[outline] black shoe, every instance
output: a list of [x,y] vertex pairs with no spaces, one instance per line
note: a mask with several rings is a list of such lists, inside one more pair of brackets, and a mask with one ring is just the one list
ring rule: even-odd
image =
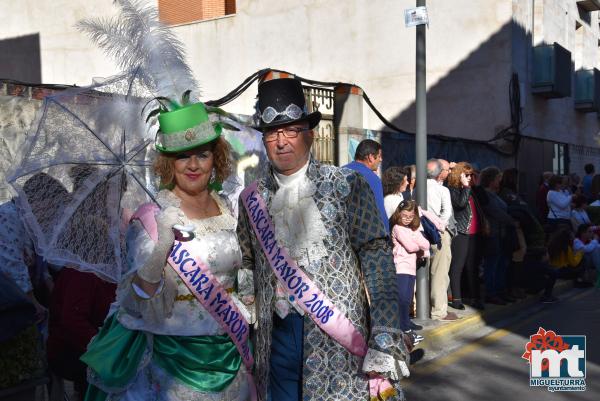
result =
[[413,323],[415,322],[410,321],[409,326],[410,330],[422,330],[423,328],[423,326]]
[[454,300],[448,304],[451,307],[458,310],[465,310],[465,307],[463,303],[459,300]]
[[542,296],[541,301],[542,303],[546,304],[550,304],[554,303],[558,301],[558,298],[557,298],[553,296]]

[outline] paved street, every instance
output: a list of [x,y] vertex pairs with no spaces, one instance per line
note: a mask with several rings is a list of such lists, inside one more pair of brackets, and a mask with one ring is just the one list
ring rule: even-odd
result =
[[[494,327],[486,327],[475,333],[469,333],[470,337],[480,339],[468,342],[449,353],[424,364],[415,364],[412,369],[412,378],[404,384],[408,401],[421,401],[508,400],[512,401],[523,400],[600,400],[600,294],[600,290],[588,289],[586,290],[573,290],[560,297],[561,301],[552,305],[537,304],[521,311],[509,320],[501,322]],[[535,334],[540,326],[548,330],[553,330],[559,335],[587,335],[587,388],[585,392],[559,392],[551,393],[544,387],[529,387],[529,367],[526,360],[521,358],[530,335]]]

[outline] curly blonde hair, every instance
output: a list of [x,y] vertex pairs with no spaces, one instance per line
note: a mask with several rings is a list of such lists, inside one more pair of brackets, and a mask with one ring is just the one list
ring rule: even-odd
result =
[[464,173],[465,175],[472,174],[474,170],[470,164],[466,162],[458,162],[455,166],[451,171],[448,177],[448,186],[456,188],[462,188],[462,184],[460,180],[460,176]]
[[[222,183],[231,173],[232,169],[230,144],[222,137],[219,137],[218,139],[202,146],[209,146],[208,148],[213,154],[213,167],[215,171],[217,181]],[[154,171],[160,178],[160,185],[164,188],[171,188],[175,185],[174,178],[174,165],[177,153],[170,154],[166,153],[159,153],[153,164]]]

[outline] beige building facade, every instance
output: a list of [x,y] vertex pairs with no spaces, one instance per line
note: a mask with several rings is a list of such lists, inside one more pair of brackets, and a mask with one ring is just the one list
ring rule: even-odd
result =
[[[428,132],[432,135],[487,142],[503,151],[494,161],[505,167],[518,166],[527,171],[526,184],[530,185],[542,170],[582,173],[582,165],[588,161],[596,162],[600,171],[600,153],[597,140],[600,125],[597,111],[585,112],[575,109],[576,71],[598,68],[600,59],[599,1],[550,0],[428,0],[429,22],[427,33]],[[413,0],[238,0],[226,2],[231,14],[209,19],[173,25],[173,29],[185,44],[189,61],[200,82],[203,100],[220,98],[238,85],[248,76],[263,68],[283,70],[312,80],[353,83],[362,88],[383,116],[408,133],[415,131],[415,29],[404,27],[404,10],[415,5]],[[73,26],[81,18],[113,15],[117,11],[110,0],[60,0],[53,2],[0,0],[0,10],[10,16],[0,32],[0,43],[29,35],[39,35],[40,82],[85,85],[94,77],[105,77],[117,73],[116,67]],[[556,43],[571,53],[571,96],[551,98],[532,93],[536,64],[533,47]],[[355,113],[346,125],[374,131],[384,144],[388,129],[363,101],[361,113],[353,106]],[[386,154],[391,164],[414,162],[414,150],[409,136]],[[225,108],[233,113],[252,114],[256,91],[256,83]],[[478,159],[478,151],[468,151],[470,142],[464,142],[465,153],[455,153],[451,147],[432,146],[432,155],[453,159],[471,157],[482,166],[489,158]],[[516,100],[522,116],[517,131],[510,111]],[[517,75],[518,98],[510,87]],[[342,163],[349,159],[342,149],[337,160]],[[521,134],[518,148],[513,144],[514,133]],[[165,6],[166,1],[144,0],[148,3]],[[510,139],[491,141],[500,134]]]

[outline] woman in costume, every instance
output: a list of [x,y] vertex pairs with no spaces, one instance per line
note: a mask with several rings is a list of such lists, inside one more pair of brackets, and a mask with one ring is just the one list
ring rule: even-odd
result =
[[159,152],[154,167],[164,189],[159,192],[156,200],[161,206],[160,210],[152,204],[144,205],[134,214],[126,235],[128,272],[123,277],[117,289],[117,311],[107,319],[99,334],[93,339],[82,359],[89,367],[88,379],[91,384],[85,400],[211,400],[244,401],[250,399],[252,385],[247,366],[226,328],[203,305],[171,263],[177,248],[173,244],[187,244],[194,258],[206,266],[248,322],[253,299],[251,276],[241,269],[241,254],[235,231],[236,219],[216,190],[230,172],[229,145],[220,135],[221,127],[210,122],[204,104],[194,103],[167,112],[163,109],[158,117],[160,127],[155,146]]

